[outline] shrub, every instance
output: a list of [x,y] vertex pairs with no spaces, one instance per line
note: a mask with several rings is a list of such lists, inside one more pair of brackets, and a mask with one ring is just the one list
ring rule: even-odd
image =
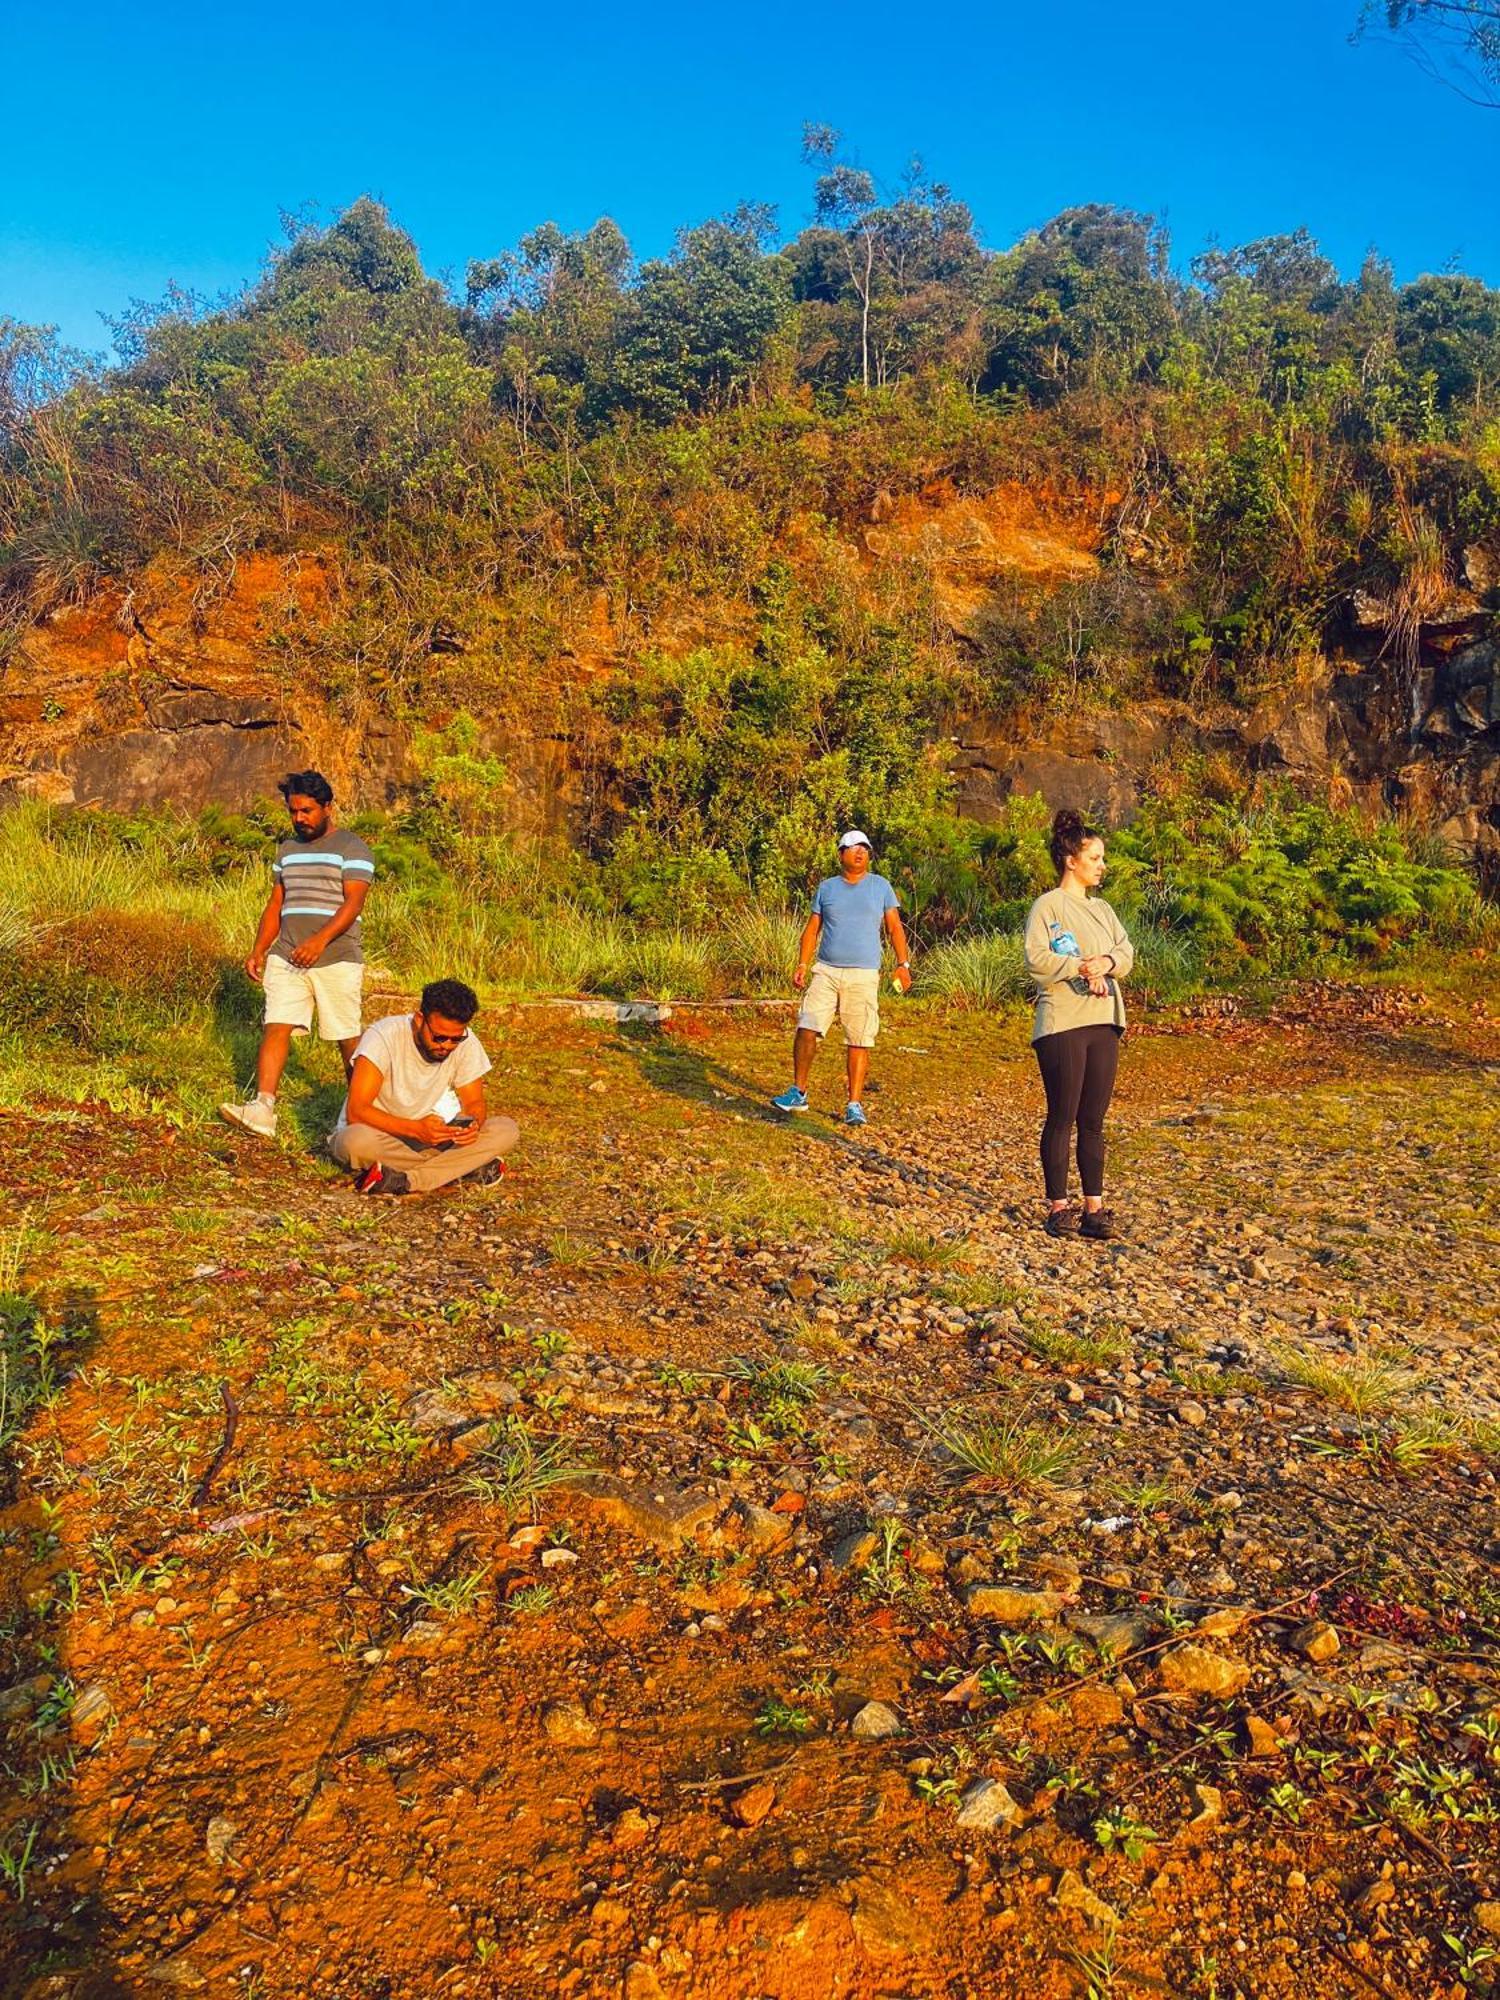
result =
[[52,971],[117,991],[147,1005],[173,1006],[208,1000],[215,992],[226,966],[220,940],[201,922],[111,908],[70,918],[43,933],[29,953],[38,978],[44,978]]

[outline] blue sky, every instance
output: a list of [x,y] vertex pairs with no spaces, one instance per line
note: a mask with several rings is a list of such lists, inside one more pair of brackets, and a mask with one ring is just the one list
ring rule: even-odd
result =
[[1084,0],[1044,17],[1032,0],[952,0],[944,9],[768,0],[741,13],[692,5],[499,7],[482,0],[233,7],[77,4],[58,13],[11,2],[6,30],[9,97],[0,197],[0,313],[56,325],[78,346],[108,344],[99,316],[175,282],[211,293],[247,280],[279,233],[278,213],[312,200],[332,209],[370,191],[415,235],[430,269],[461,279],[468,258],[496,253],[545,218],[573,230],[611,213],[641,256],[666,250],[674,228],[752,198],[775,202],[788,232],[806,219],[811,181],[798,156],[803,121],[838,125],[862,164],[892,181],[914,153],[973,207],[984,240],[998,247],[1068,204],[1100,199],[1164,215],[1181,262],[1214,237],[1226,244],[1306,224],[1346,271],[1376,244],[1404,278],[1455,264],[1500,285],[1500,113],[1471,107],[1429,80],[1392,47],[1347,41],[1359,0],[1263,0],[1257,7]]

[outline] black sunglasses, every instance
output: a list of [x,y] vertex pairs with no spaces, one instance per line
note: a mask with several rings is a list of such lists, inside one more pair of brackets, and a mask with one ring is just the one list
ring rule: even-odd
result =
[[468,1039],[468,1030],[464,1029],[455,1035],[446,1035],[433,1030],[429,1024],[426,1016],[420,1016],[428,1040],[437,1045],[456,1047]]

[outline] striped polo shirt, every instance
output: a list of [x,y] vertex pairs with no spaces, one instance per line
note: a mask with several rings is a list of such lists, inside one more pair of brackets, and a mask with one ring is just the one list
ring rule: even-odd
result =
[[[342,905],[346,882],[373,880],[375,860],[368,846],[355,834],[331,827],[322,837],[308,841],[291,838],[280,843],[273,866],[273,877],[284,893],[280,929],[271,954],[284,958],[323,927]],[[331,943],[316,960],[317,966],[363,962],[359,920]]]

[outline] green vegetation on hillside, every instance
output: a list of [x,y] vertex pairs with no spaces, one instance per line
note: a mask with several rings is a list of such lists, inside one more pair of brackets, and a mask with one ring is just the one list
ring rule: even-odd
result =
[[[0,979],[13,1002],[0,1041],[0,1106],[47,1097],[99,1098],[122,1108],[201,1116],[251,1067],[260,997],[240,967],[269,885],[266,859],[281,823],[271,806],[254,815],[50,813],[27,805],[0,815]],[[1394,827],[1282,797],[1249,811],[1208,772],[1174,796],[1156,795],[1135,826],[1115,839],[1109,893],[1137,938],[1136,1004],[1176,1000],[1202,988],[1389,964],[1424,969],[1423,952],[1495,948],[1500,921],[1462,872],[1413,853]],[[366,922],[367,948],[391,995],[442,973],[467,977],[492,997],[577,993],[685,999],[785,993],[802,914],[782,903],[732,896],[644,920],[622,911],[612,892],[617,865],[519,853],[504,834],[456,833],[450,816],[362,817],[355,822],[374,845],[381,871]],[[1028,900],[1051,881],[1043,803],[1024,798],[994,830],[954,821],[971,846],[946,850],[950,886],[971,899],[955,933],[918,914],[917,1000],[1019,1009],[1028,991],[1018,932]],[[305,1064],[321,1086],[311,1112],[331,1118],[338,1092],[332,1057],[309,1051]]]
[[[326,607],[269,607],[268,657],[351,716],[378,706],[422,725],[430,812],[393,838],[412,858],[411,897],[441,900],[443,870],[499,911],[527,885],[596,928],[642,923],[661,939],[783,908],[825,864],[829,828],[851,816],[870,828],[927,941],[1006,928],[1037,877],[1035,827],[980,829],[956,815],[941,743],[957,715],[1168,694],[1244,702],[1315,655],[1356,585],[1389,601],[1397,653],[1460,575],[1467,549],[1500,547],[1500,293],[1456,272],[1398,287],[1378,257],[1346,281],[1304,232],[1202,254],[1181,274],[1152,219],[1097,205],[1068,210],[1004,251],[986,249],[963,202],[916,170],[887,194],[824,128],[808,129],[812,221],[787,241],[757,205],[682,231],[670,255],[637,264],[611,221],[571,236],[551,224],[470,265],[461,298],[424,273],[411,240],[368,198],[326,225],[302,219],[242,296],[208,303],[175,291],[114,327],[119,366],[82,365],[38,330],[0,321],[0,657],[48,609],[165,567],[188,578],[204,618],[252,553],[314,552],[332,581]],[[1119,849],[1150,924],[1198,966],[1295,970],[1334,954],[1387,953],[1432,916],[1459,925],[1464,883],[1413,858],[1404,836],[1253,789],[1165,777]],[[1070,581],[1000,587],[962,633],[937,614],[929,572],[917,561],[862,562],[859,536],[895,495],[988,495],[1011,484],[1092,522],[1099,557]],[[498,833],[508,773],[493,745],[546,721],[584,771],[576,854],[518,853]],[[574,985],[622,975],[576,961],[526,978]],[[519,951],[511,917],[499,917],[485,973]],[[608,672],[570,672],[590,632]],[[675,964],[660,984],[718,983]]]

